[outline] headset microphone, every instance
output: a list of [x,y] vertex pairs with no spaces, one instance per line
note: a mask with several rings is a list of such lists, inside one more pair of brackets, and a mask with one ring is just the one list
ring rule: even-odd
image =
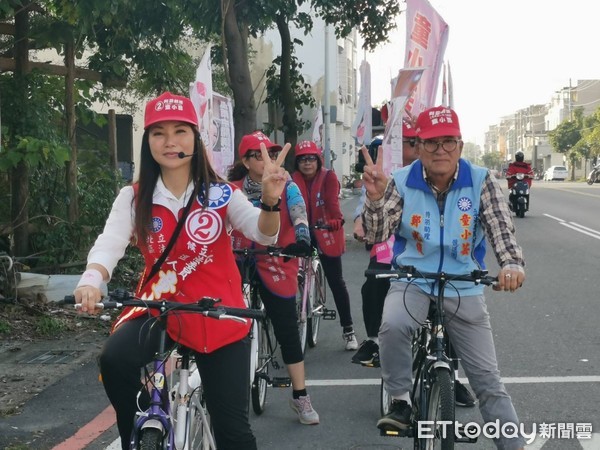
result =
[[187,157],[191,157],[195,154],[194,153],[187,155],[183,152],[179,152],[178,155],[179,158],[182,159],[186,158]]

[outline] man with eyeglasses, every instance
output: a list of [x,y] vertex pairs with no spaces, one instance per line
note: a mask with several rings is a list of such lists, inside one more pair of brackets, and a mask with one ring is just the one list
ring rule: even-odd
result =
[[[381,242],[394,233],[395,239],[392,266],[411,265],[424,272],[468,273],[479,268],[484,268],[485,244],[486,235],[493,247],[500,268],[498,285],[495,289],[513,292],[521,286],[525,278],[523,253],[515,238],[515,231],[508,205],[498,181],[487,170],[460,158],[463,146],[458,118],[454,111],[445,107],[435,107],[421,112],[416,123],[418,161],[393,173],[390,181],[382,172],[381,157],[375,164],[363,147],[366,162],[363,178],[367,196],[362,216],[368,242]],[[501,427],[510,423],[519,426],[519,421],[511,400],[500,378],[491,328],[482,286],[455,282],[455,288],[446,291],[445,305],[448,333],[471,386],[476,394],[484,422],[489,423],[498,420]],[[435,288],[426,282],[398,280],[392,282],[386,298],[379,335],[382,376],[385,388],[392,398],[390,412],[378,420],[378,428],[406,429],[411,425],[412,411],[410,392],[412,386],[411,341],[415,329],[425,320]],[[494,440],[498,448],[511,450],[524,448],[524,438],[516,433],[513,437],[501,436]]]

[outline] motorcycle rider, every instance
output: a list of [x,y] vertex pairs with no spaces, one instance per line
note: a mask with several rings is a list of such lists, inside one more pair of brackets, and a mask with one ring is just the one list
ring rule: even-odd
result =
[[514,196],[512,192],[512,188],[517,181],[517,178],[513,176],[520,173],[526,174],[524,180],[528,185],[530,189],[531,187],[534,174],[530,164],[524,161],[524,153],[520,150],[515,153],[515,162],[510,163],[506,172],[506,178],[508,183],[509,197],[509,206],[513,209]]
[[596,165],[594,166],[590,172],[587,177],[587,183],[591,185],[597,181],[600,180],[600,160],[598,160]]

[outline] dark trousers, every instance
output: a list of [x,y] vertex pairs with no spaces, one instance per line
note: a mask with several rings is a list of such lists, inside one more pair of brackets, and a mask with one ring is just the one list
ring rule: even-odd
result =
[[[374,277],[367,277],[361,289],[363,316],[367,337],[377,337],[381,324],[384,304],[390,285],[390,279],[378,279]],[[368,269],[387,270],[391,270],[391,265],[377,262],[375,257],[371,257],[369,262]],[[453,359],[453,368],[458,371],[458,360],[453,347],[448,342],[449,354],[449,358]]]
[[[363,318],[367,335],[367,337],[377,337],[381,323],[384,303],[390,284],[389,279],[378,279],[374,277],[367,277],[361,288]],[[375,256],[369,261],[368,269],[389,270],[391,265],[377,262]]]
[[[216,443],[219,449],[233,449],[256,450],[256,442],[251,430],[248,417],[249,395],[249,341],[247,338],[221,348],[209,354],[194,353],[205,391],[206,400],[214,431]],[[146,389],[142,389],[141,376],[141,368],[150,362],[159,347],[160,330],[158,326],[151,326],[157,322],[144,316],[124,323],[107,339],[99,359],[104,388],[117,414],[117,422],[123,450],[129,449],[129,442],[137,410],[136,397],[141,390],[138,402],[144,411],[149,406],[149,395]],[[168,345],[174,344],[168,338]]]
[[296,302],[295,298],[288,299],[277,296],[264,287],[263,283],[259,283],[259,293],[267,314],[272,324],[275,335],[280,347],[284,364],[293,364],[303,361],[303,357],[300,340],[297,321]]
[[336,308],[340,318],[340,323],[342,327],[349,327],[353,325],[353,322],[351,312],[349,295],[342,272],[342,257],[330,257],[324,254],[319,254],[320,259],[328,285],[333,295]]

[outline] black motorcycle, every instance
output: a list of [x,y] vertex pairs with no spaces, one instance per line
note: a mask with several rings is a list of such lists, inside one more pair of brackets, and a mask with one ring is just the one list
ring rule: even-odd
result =
[[600,182],[600,164],[597,164],[591,171],[588,175],[587,179],[586,180],[589,185],[591,185],[595,183],[596,182]]
[[525,214],[529,209],[529,193],[530,187],[526,180],[527,178],[531,178],[530,175],[523,173],[516,173],[507,178],[514,178],[518,181],[515,182],[510,190],[509,201],[510,201],[512,210],[518,218],[524,218]]

